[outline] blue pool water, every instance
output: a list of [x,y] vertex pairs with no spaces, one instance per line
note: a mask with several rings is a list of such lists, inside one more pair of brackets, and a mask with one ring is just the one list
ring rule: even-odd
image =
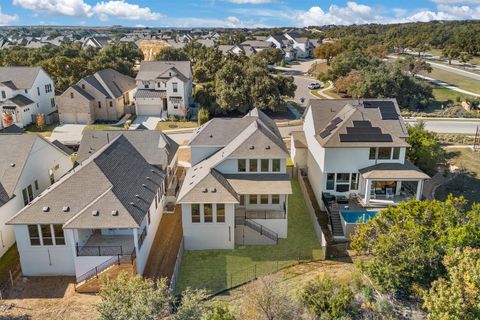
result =
[[342,211],[341,214],[344,220],[348,223],[356,223],[360,220],[362,224],[363,223],[376,216],[378,212],[376,211]]

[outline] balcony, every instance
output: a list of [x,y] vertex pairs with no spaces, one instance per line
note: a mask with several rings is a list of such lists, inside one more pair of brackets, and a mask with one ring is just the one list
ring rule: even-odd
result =
[[242,208],[236,208],[235,213],[235,217],[240,217],[246,219],[286,219],[286,210],[273,210],[275,209],[269,210],[254,210]]
[[77,256],[100,256],[131,255],[135,248],[133,236],[114,235],[110,236],[98,234],[94,234],[82,245],[78,243],[76,245],[76,250]]

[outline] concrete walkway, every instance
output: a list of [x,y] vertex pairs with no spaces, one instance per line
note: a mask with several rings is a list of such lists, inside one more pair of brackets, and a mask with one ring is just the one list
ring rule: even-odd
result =
[[79,145],[82,138],[83,131],[87,125],[75,124],[65,124],[56,127],[49,138],[50,141],[59,140],[62,144],[69,145]]

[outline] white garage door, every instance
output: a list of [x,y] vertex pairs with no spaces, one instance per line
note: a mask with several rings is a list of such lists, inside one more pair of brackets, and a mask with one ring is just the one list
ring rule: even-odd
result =
[[138,116],[151,116],[160,117],[161,115],[161,108],[160,106],[150,105],[137,105],[136,107],[136,111]]

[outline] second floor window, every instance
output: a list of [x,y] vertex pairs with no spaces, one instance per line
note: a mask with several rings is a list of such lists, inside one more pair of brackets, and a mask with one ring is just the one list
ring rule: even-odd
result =
[[33,195],[33,190],[31,185],[27,185],[29,186],[27,187],[22,190],[22,194],[24,202],[24,205],[26,205],[33,201],[34,196]]
[[216,208],[217,212],[216,217],[216,222],[219,223],[219,222],[221,223],[225,222],[225,204],[216,204]]
[[200,223],[200,205],[198,204],[192,204],[191,207],[191,219],[192,223]]
[[238,172],[246,172],[246,159],[238,159]]
[[41,92],[40,93],[40,89],[41,88],[37,87],[37,95],[40,96]]
[[281,163],[280,159],[273,159],[272,162],[272,172],[280,172],[281,170],[280,165],[281,167],[280,163]]
[[256,172],[258,171],[257,164],[258,163],[257,159],[250,159],[249,162],[249,171],[252,172]]
[[173,92],[176,93],[178,92],[178,84],[176,83],[172,83],[173,88]]
[[205,223],[209,223],[213,222],[213,215],[212,204],[204,204],[204,221]]
[[5,91],[1,91],[1,95],[3,99],[6,99],[6,92]]

